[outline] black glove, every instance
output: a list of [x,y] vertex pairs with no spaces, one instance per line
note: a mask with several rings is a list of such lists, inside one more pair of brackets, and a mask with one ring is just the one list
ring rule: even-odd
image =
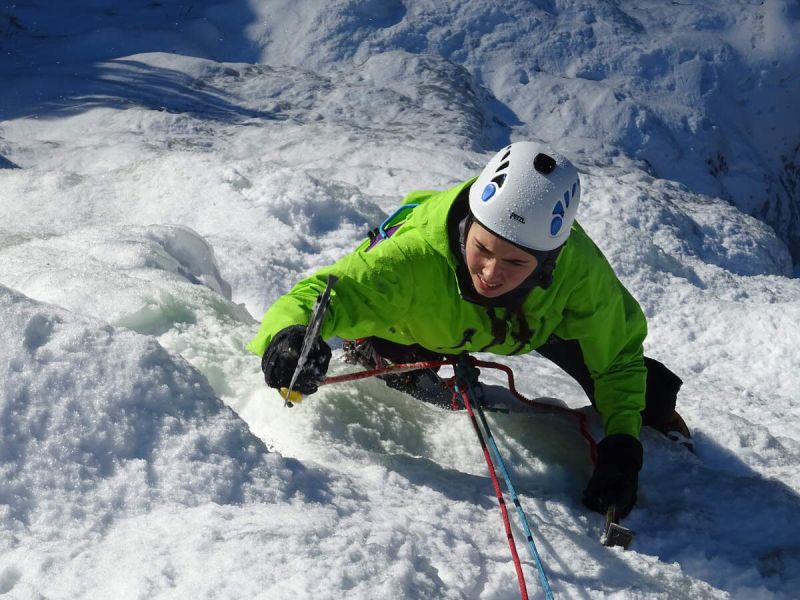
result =
[[[282,330],[273,337],[262,358],[262,369],[268,386],[277,389],[288,387],[297,365],[306,331],[306,326],[290,326]],[[312,394],[316,392],[327,371],[331,357],[331,350],[328,344],[319,337],[310,350],[303,370],[299,373],[293,389],[305,395]]]
[[610,505],[616,505],[616,516],[623,519],[633,508],[637,500],[638,477],[643,461],[643,450],[639,441],[630,435],[622,434],[612,434],[601,441],[597,446],[597,460],[593,474],[583,494],[583,503],[590,509],[604,514]]

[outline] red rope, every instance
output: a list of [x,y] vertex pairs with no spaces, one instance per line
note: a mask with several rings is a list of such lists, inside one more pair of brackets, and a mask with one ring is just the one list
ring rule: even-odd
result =
[[492,462],[486,442],[478,424],[470,402],[466,390],[460,390],[463,402],[470,418],[474,429],[479,440],[490,475],[491,481],[500,506],[502,517],[507,539],[511,552],[520,590],[521,600],[528,600],[527,590],[521,563],[517,550],[511,527],[507,509],[505,501],[494,466]]
[[353,373],[330,377],[326,377],[319,385],[325,385],[353,381],[375,376],[404,373],[416,370],[437,368],[442,366],[455,364],[450,360],[437,360],[412,363],[404,363],[392,365],[382,368],[359,371]]

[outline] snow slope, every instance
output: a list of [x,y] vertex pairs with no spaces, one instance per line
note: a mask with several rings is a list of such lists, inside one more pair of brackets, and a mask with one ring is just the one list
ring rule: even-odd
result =
[[[373,380],[326,388],[290,410],[262,383],[258,360],[243,350],[264,310],[298,278],[349,250],[412,189],[445,187],[478,172],[491,151],[516,138],[550,140],[580,165],[585,195],[578,217],[645,309],[651,326],[645,349],[685,378],[679,408],[695,433],[697,456],[689,455],[650,431],[642,432],[646,455],[638,507],[625,523],[638,532],[635,548],[625,553],[598,546],[601,519],[578,502],[591,465],[572,420],[527,412],[490,416],[495,435],[509,463],[557,598],[793,598],[800,582],[798,402],[800,283],[791,277],[798,233],[797,163],[798,9],[792,2],[614,3],[554,2],[307,1],[93,2],[30,3],[0,5],[0,469],[0,593],[15,598],[288,598],[512,598],[520,596],[482,455],[466,416],[421,405]],[[578,387],[545,360],[530,356],[502,360],[514,367],[521,392],[582,408],[597,435],[598,423]],[[532,563],[522,550],[530,597],[543,597]],[[501,385],[499,375],[484,370],[486,382]],[[337,352],[331,369],[345,369]]]

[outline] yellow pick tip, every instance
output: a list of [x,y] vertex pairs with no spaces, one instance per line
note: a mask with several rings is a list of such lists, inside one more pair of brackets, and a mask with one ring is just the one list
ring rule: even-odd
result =
[[297,403],[303,400],[303,396],[301,393],[295,390],[290,390],[284,387],[280,391],[281,395],[284,399],[293,403]]

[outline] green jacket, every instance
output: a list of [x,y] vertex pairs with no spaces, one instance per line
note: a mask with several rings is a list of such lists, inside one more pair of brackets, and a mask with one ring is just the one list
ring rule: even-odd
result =
[[[433,351],[451,354],[484,350],[493,340],[487,307],[463,300],[456,277],[457,259],[453,254],[447,232],[447,215],[455,200],[472,184],[472,179],[445,192],[419,191],[410,193],[403,202],[420,204],[400,216],[401,228],[368,251],[369,240],[365,240],[354,252],[296,284],[292,290],[274,303],[264,315],[258,334],[247,347],[250,351],[262,356],[274,335],[287,326],[307,323],[317,295],[324,289],[328,272],[339,277],[322,329],[322,338],[337,336],[347,339],[375,336],[403,344],[418,344]],[[550,288],[535,287],[524,300],[522,310],[534,335],[521,349],[510,333],[503,343],[492,345],[486,351],[497,354],[527,353],[544,344],[551,335],[577,340],[595,385],[595,402],[603,420],[605,435],[624,433],[638,437],[641,426],[640,412],[644,407],[646,373],[642,346],[647,330],[646,321],[639,305],[619,281],[602,253],[576,222],[558,258]]]

